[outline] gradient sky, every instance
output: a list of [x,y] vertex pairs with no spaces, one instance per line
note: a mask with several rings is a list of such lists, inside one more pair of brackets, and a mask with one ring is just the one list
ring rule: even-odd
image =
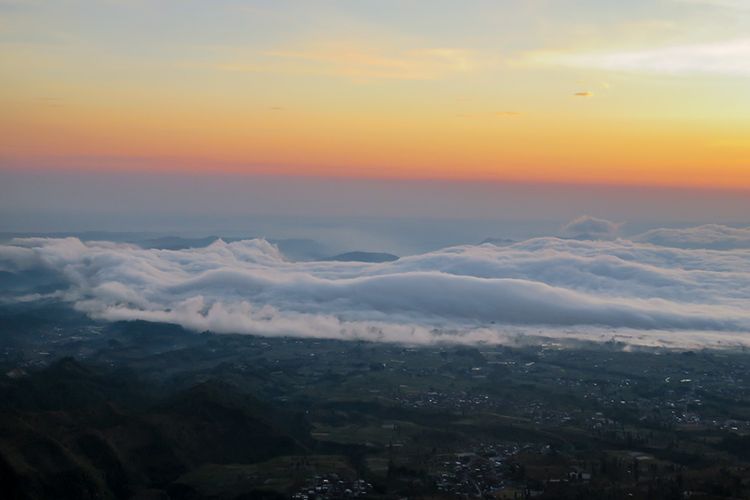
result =
[[121,0],[0,0],[0,168],[6,170],[113,171],[270,174],[357,178],[446,179],[750,189],[750,0],[593,0],[455,1]]

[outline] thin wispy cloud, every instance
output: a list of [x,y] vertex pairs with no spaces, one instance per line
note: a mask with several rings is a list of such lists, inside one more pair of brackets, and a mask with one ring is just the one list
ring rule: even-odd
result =
[[249,61],[222,63],[217,66],[220,70],[298,74],[311,74],[360,79],[432,80],[451,74],[470,72],[477,67],[477,63],[471,51],[455,48],[428,48],[392,51],[361,48],[335,44],[316,48],[265,51],[258,54]]
[[679,74],[711,74],[745,76],[750,76],[750,38],[744,38],[710,43],[683,45],[628,51],[590,52],[540,52],[529,54],[525,60],[531,64],[591,68],[615,71]]
[[734,9],[745,10],[750,10],[750,1],[746,0],[673,0],[677,3],[699,5],[705,6]]

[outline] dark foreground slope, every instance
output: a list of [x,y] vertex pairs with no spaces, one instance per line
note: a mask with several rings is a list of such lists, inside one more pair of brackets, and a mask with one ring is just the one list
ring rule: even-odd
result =
[[[0,388],[1,407],[0,416],[0,470],[6,498],[127,498],[144,489],[167,490],[184,473],[202,464],[255,463],[278,456],[309,453],[311,442],[304,419],[280,411],[236,390],[228,384],[211,380],[164,398],[157,397],[131,373],[127,374],[79,363],[69,358],[64,358],[45,369],[16,380],[5,380]],[[171,497],[189,496],[189,492],[183,487]]]
[[101,324],[62,309],[18,307],[0,313],[0,497],[12,499],[188,499],[410,497],[451,498],[703,498],[750,498],[750,355],[740,352],[631,351],[618,343],[562,349],[555,345],[407,347],[402,345],[190,333],[176,326],[140,322]]

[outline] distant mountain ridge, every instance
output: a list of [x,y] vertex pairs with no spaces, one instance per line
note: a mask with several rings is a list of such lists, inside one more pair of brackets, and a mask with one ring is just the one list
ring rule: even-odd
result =
[[352,261],[356,262],[379,263],[395,261],[399,259],[399,256],[393,254],[382,252],[352,251],[321,259],[325,261]]
[[505,246],[514,244],[517,241],[509,238],[494,238],[490,237],[483,240],[480,244],[492,244],[498,246]]

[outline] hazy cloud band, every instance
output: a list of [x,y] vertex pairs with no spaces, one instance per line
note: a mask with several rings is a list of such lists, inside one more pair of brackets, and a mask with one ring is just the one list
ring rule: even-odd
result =
[[[16,274],[20,282],[26,273],[47,271],[63,284],[54,296],[95,317],[107,320],[139,319],[177,323],[191,329],[218,332],[367,339],[424,343],[437,341],[502,342],[517,334],[561,338],[609,339],[615,334],[629,343],[687,345],[747,344],[750,321],[750,249],[717,250],[672,248],[620,239],[606,241],[540,238],[502,247],[490,244],[453,247],[379,264],[336,262],[291,262],[265,240],[248,240],[231,243],[217,242],[207,247],[175,251],[138,248],[133,245],[63,239],[21,239],[0,247],[0,271]],[[705,227],[696,239],[705,238]],[[654,233],[637,238],[647,240]]]

